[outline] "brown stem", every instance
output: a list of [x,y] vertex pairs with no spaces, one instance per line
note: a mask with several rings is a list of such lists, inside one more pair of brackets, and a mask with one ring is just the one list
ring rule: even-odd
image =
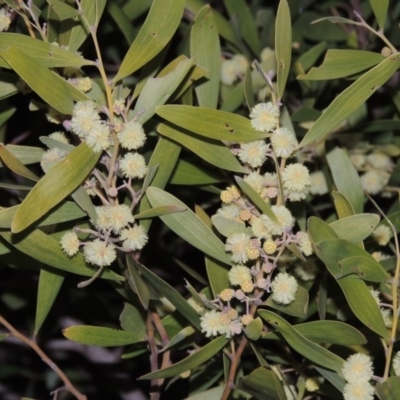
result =
[[[153,324],[151,318],[151,311],[149,311],[147,316],[146,323],[146,328],[148,341],[150,349],[150,358],[151,372],[158,370],[158,350],[155,339],[154,330]],[[158,379],[152,379],[151,381],[150,400],[158,400],[160,396],[159,388],[158,383]]]
[[233,387],[234,387],[234,381],[236,373],[240,358],[248,342],[247,337],[243,336],[240,343],[239,347],[238,347],[236,352],[231,359],[231,364],[228,378],[228,382],[226,383],[224,391],[221,397],[221,400],[227,400]]
[[73,385],[66,375],[44,352],[35,342],[26,337],[13,327],[5,318],[0,315],[0,323],[7,328],[11,335],[17,338],[23,342],[36,352],[47,365],[55,372],[65,385],[65,390],[70,392],[79,400],[87,400],[87,397],[78,391]]

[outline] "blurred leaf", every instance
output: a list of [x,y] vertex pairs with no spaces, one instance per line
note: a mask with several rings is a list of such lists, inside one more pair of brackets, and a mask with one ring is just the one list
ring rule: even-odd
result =
[[[16,75],[9,73],[1,71],[0,74],[0,99],[4,99],[15,94],[19,91],[17,87],[18,78]],[[11,113],[10,117],[15,112],[15,108],[11,108],[5,112],[8,113],[3,117],[0,119],[6,118],[7,121],[7,116]],[[2,125],[1,121],[0,125]],[[1,57],[0,60],[1,62]],[[3,111],[2,114],[4,113]]]
[[[298,59],[296,60],[295,64],[300,64],[303,71],[309,69],[320,57],[322,53],[326,48],[327,46],[326,42],[321,42],[311,48],[300,55]],[[297,75],[297,79],[303,79],[298,76]]]
[[[302,335],[308,339],[316,343],[335,344],[343,346],[352,346],[366,344],[367,340],[363,334],[351,326],[342,322],[336,321],[320,320],[322,321],[313,321],[295,325],[292,326]],[[266,339],[280,340],[280,337],[273,332],[270,332],[262,337]]]
[[385,22],[387,15],[389,4],[389,0],[370,0],[371,6],[379,25],[382,31],[384,30]]
[[16,213],[12,225],[12,231],[15,233],[21,232],[48,212],[52,208],[59,203],[80,185],[96,164],[100,156],[100,153],[95,153],[86,143],[82,143],[73,150],[62,160],[51,169],[34,187],[21,204]]
[[221,179],[217,178],[215,173],[204,169],[199,166],[186,161],[182,159],[180,159],[177,164],[172,175],[169,183],[177,185],[209,185],[221,182],[222,178]]
[[244,169],[237,159],[223,143],[198,136],[184,129],[176,127],[169,124],[163,123],[157,126],[157,130],[160,134],[173,140],[192,151],[192,152],[211,164],[226,170],[243,173]]
[[240,34],[245,42],[250,48],[255,56],[258,57],[261,51],[261,45],[258,33],[257,24],[254,18],[250,9],[244,0],[224,0],[225,6],[230,16],[231,20],[237,21],[238,26],[240,31]]
[[282,99],[286,84],[290,69],[291,63],[292,39],[292,26],[289,6],[287,0],[280,0],[277,13],[275,27],[275,48],[277,63],[277,90],[278,100]]
[[89,27],[95,27],[96,31],[106,4],[106,0],[81,0],[80,4],[84,18],[79,15],[73,21],[69,20],[65,21],[65,25],[61,25],[61,32],[65,32],[70,29],[68,36],[68,41],[66,44],[60,37],[60,44],[64,44],[68,46],[71,51],[77,51],[84,42],[89,34]]
[[363,241],[365,239],[371,234],[378,224],[380,219],[378,215],[374,214],[357,214],[348,217],[342,218],[329,224],[335,232],[339,238],[344,239],[349,242],[356,243]]
[[58,294],[65,277],[65,272],[61,271],[53,270],[48,270],[43,267],[40,271],[37,299],[34,335],[37,335],[51,308]]
[[236,85],[226,87],[225,89],[222,103],[219,109],[223,111],[233,112],[237,109],[244,103],[245,99],[244,87],[244,83],[241,79]]
[[258,317],[254,319],[244,328],[244,332],[247,338],[251,340],[256,341],[260,338],[263,328],[263,323],[259,317]]
[[[229,21],[226,20],[219,12],[212,8],[212,13],[219,33],[222,37],[231,43],[237,48],[241,48],[239,43],[236,35],[232,26]],[[187,10],[194,14],[193,16],[199,12],[202,7],[206,4],[201,0],[186,0],[185,6]]]
[[336,79],[356,74],[368,69],[378,64],[384,60],[384,58],[381,54],[373,52],[361,50],[337,49],[329,49],[326,54],[323,62],[321,66],[311,68],[306,75],[301,75],[297,76],[297,79],[302,80],[321,80]]
[[201,83],[195,87],[196,94],[198,101],[200,107],[216,108],[218,103],[220,80],[220,75],[221,51],[217,27],[214,20],[213,13],[209,5],[205,5],[197,14],[192,24],[190,35],[190,56],[196,58],[197,63],[208,71],[207,80]]
[[230,287],[228,276],[228,269],[225,263],[222,263],[213,259],[213,258],[206,256],[205,261],[207,274],[210,284],[211,289],[215,298],[223,290]]
[[75,202],[89,217],[92,221],[96,221],[97,219],[97,215],[94,204],[93,203],[89,195],[83,186],[79,186],[71,195],[71,196]]
[[113,19],[118,27],[121,31],[125,38],[129,46],[133,42],[136,33],[134,27],[122,8],[116,3],[111,1],[107,3],[107,10],[110,15]]
[[114,83],[132,74],[144,65],[154,57],[166,46],[178,27],[184,10],[184,0],[170,0],[166,9],[164,0],[154,0],[144,23],[121,64],[117,74],[113,79]]
[[290,346],[304,357],[317,364],[330,369],[340,374],[343,367],[344,360],[335,354],[309,340],[302,335],[292,326],[286,321],[278,315],[266,310],[258,310],[259,315],[264,319],[283,336]]
[[121,327],[124,331],[129,332],[133,334],[141,341],[146,341],[147,335],[145,323],[143,313],[134,306],[128,303],[124,303],[124,308],[121,314],[120,319]]
[[39,181],[39,178],[21,163],[12,153],[8,151],[6,147],[0,144],[0,156],[2,163],[8,167],[12,171],[16,174],[22,177],[32,180],[36,182]]
[[66,19],[74,17],[78,15],[78,11],[72,7],[65,3],[59,0],[47,0],[47,1],[58,17],[60,21],[62,21]]
[[[194,213],[189,208],[187,210],[179,213],[161,216],[162,221],[173,231],[195,247],[204,252],[212,257],[225,263],[230,264],[230,260],[225,251],[224,245]],[[166,205],[177,205],[185,208],[185,204],[170,194],[156,187],[149,187],[146,193],[151,205],[154,207]]]
[[300,318],[306,318],[308,310],[309,296],[308,291],[299,285],[295,296],[295,300],[291,303],[287,305],[283,305],[278,303],[273,300],[271,295],[263,304],[288,315]]
[[160,370],[152,372],[141,377],[138,379],[157,379],[171,377],[178,375],[182,373],[190,370],[206,362],[223,348],[229,341],[226,337],[220,336],[204,346],[186,358],[170,366]]
[[48,69],[35,60],[16,48],[12,47],[7,50],[0,51],[0,55],[33,91],[39,95],[44,101],[55,109],[64,114],[72,114],[73,108],[73,100],[79,101],[88,100],[87,96],[71,85],[61,77]]
[[277,218],[269,205],[251,186],[245,181],[241,178],[235,175],[235,179],[238,185],[243,191],[261,211],[272,220],[277,222]]
[[152,285],[155,289],[168,299],[176,308],[178,312],[182,314],[192,325],[198,329],[200,329],[199,317],[193,307],[172,287],[162,279],[145,267],[143,265],[137,264],[142,274],[146,279],[148,283]]
[[25,146],[6,144],[5,148],[16,157],[19,161],[25,165],[30,164],[36,163],[40,161],[44,153],[44,151],[42,148],[30,146]]
[[356,214],[362,213],[364,202],[364,193],[358,173],[348,156],[341,148],[336,148],[327,154],[327,159],[335,185],[339,192],[347,198],[351,204]]
[[263,367],[259,367],[251,372],[250,374],[241,379],[238,388],[246,391],[253,395],[257,399],[280,400],[286,400],[287,398],[281,383],[276,373]]
[[[144,309],[147,310],[149,305],[150,297],[150,289],[144,281],[138,270],[139,266],[133,258],[128,254],[126,256],[126,262],[128,269],[125,273],[129,274],[133,281],[134,287],[130,288],[137,294],[140,301]],[[131,280],[128,277],[128,282],[131,286]]]
[[154,114],[156,107],[164,104],[180,84],[194,64],[193,59],[184,59],[177,65],[175,69],[163,77],[149,78],[145,84],[137,100],[133,113],[138,114],[137,122],[143,124],[149,120]]
[[180,105],[165,105],[156,108],[156,113],[163,118],[172,123],[197,134],[215,140],[225,140],[231,142],[247,142],[265,138],[268,134],[256,132],[250,125],[250,120],[239,115],[208,108]]
[[[0,232],[0,236],[17,249],[23,253],[45,264],[53,267],[57,269],[73,273],[79,275],[92,277],[95,273],[96,269],[88,266],[82,254],[78,252],[72,259],[63,252],[58,241],[52,238],[39,230],[34,230],[28,234],[18,235],[13,235],[9,232]],[[121,281],[125,279],[121,276],[109,269],[105,269],[101,275],[101,278],[112,280]]]
[[363,75],[355,82],[336,97],[321,116],[307,133],[299,145],[302,147],[323,138],[329,133],[333,131],[340,123],[344,121],[356,110],[377,90],[393,75],[400,65],[400,57],[397,53],[385,59],[375,67],[370,70]]
[[104,327],[84,325],[75,325],[62,330],[63,335],[68,339],[85,345],[106,347],[117,346],[122,346],[143,341],[146,339],[140,336],[140,332],[130,332]]
[[[73,67],[81,67],[85,65],[94,65],[94,62],[89,60],[85,60],[81,55],[70,50],[36,39],[34,39],[26,35],[13,33],[3,32],[0,36],[0,50],[3,51],[8,49],[11,47],[18,50],[27,56],[33,59],[42,66],[48,68]],[[0,67],[9,68],[9,65],[0,58]]]
[[135,219],[139,219],[152,218],[163,215],[167,215],[173,213],[185,211],[188,208],[175,205],[170,205],[168,206],[162,206],[153,208],[140,213],[135,215],[134,216]]
[[400,394],[400,378],[397,376],[390,376],[386,381],[382,383],[378,383],[375,387],[375,392],[377,396],[378,396],[380,400],[395,400],[399,398]]
[[314,368],[329,382],[341,393],[343,393],[344,385],[345,387],[346,382],[340,375],[324,368],[315,366],[317,367]]
[[245,77],[244,80],[244,89],[246,102],[249,110],[251,110],[256,104],[256,102],[254,98],[253,89],[252,79],[251,70],[249,66],[246,71]]

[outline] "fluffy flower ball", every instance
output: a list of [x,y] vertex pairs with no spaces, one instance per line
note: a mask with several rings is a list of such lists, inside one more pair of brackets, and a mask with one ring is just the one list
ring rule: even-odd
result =
[[79,239],[75,232],[67,232],[61,237],[60,244],[62,248],[63,251],[70,257],[71,257],[77,253],[79,249]]
[[123,247],[133,250],[138,250],[142,249],[147,242],[148,241],[148,237],[143,227],[139,225],[136,225],[130,228],[122,230],[120,236],[120,240],[123,241]]
[[99,239],[95,239],[95,240],[87,242],[84,246],[84,257],[87,262],[100,267],[109,266],[116,258],[116,252],[114,246],[103,241]]
[[371,359],[368,355],[361,353],[355,353],[348,358],[344,363],[342,371],[343,377],[349,382],[368,382],[372,378],[373,374],[373,368]]
[[343,391],[343,395],[345,400],[374,400],[374,387],[370,383],[361,381],[355,381],[349,383],[345,385]]
[[120,169],[124,176],[131,178],[137,178],[141,179],[145,176],[147,172],[147,168],[146,163],[144,157],[140,154],[135,152],[131,153],[131,152],[126,154],[120,161],[119,165]]
[[392,365],[395,373],[398,376],[400,376],[400,351],[399,351],[397,352],[396,352],[395,356],[394,356]]
[[271,286],[272,288],[272,299],[276,302],[282,304],[289,304],[295,300],[295,295],[298,288],[298,284],[295,278],[287,273],[279,273],[274,279]]
[[295,136],[291,131],[283,127],[276,130],[271,136],[270,140],[275,153],[277,157],[288,158],[292,156],[296,149],[298,145],[297,140]]
[[242,163],[247,164],[254,168],[262,166],[266,159],[267,155],[268,147],[264,141],[260,140],[259,141],[255,141],[247,143],[242,144],[238,152],[238,156]]
[[275,205],[271,207],[271,208],[274,213],[276,217],[277,221],[273,220],[268,217],[264,218],[264,224],[268,232],[272,235],[281,235],[285,230],[290,229],[294,226],[295,220],[288,209],[284,206],[279,206]]
[[125,125],[121,131],[116,134],[120,142],[122,147],[131,150],[135,150],[143,146],[145,142],[146,138],[144,130],[141,124],[132,120],[125,124]]
[[8,29],[11,22],[10,15],[10,13],[3,8],[4,9],[0,9],[0,30],[1,32],[6,30]]
[[269,132],[275,129],[279,122],[279,107],[270,102],[265,103],[260,103],[255,106],[251,111],[250,115],[251,123],[252,127],[258,131],[263,132]]
[[226,244],[225,246],[225,250],[232,253],[231,258],[233,262],[238,263],[244,263],[248,261],[248,256],[246,251],[250,244],[250,236],[246,234],[242,233],[235,233],[227,238]]
[[241,265],[237,265],[232,267],[228,273],[228,278],[230,283],[234,286],[238,285],[242,285],[243,282],[246,282],[251,281],[252,277],[249,268],[245,266]]

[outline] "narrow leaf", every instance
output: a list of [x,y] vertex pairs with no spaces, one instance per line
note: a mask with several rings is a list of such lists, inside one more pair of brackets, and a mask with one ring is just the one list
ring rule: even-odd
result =
[[387,15],[389,4],[389,0],[370,0],[371,6],[379,25],[382,31],[384,30],[385,22]]
[[167,44],[175,32],[181,20],[184,9],[185,0],[169,0],[167,8],[164,0],[154,0],[146,20],[133,43],[124,58],[118,72],[112,81],[116,82],[132,74],[158,54]]
[[343,367],[344,360],[335,354],[309,340],[302,335],[292,326],[282,318],[276,314],[265,310],[259,310],[258,313],[264,319],[273,327],[279,331],[291,347],[306,358],[315,363],[330,369],[340,374]]
[[42,268],[40,272],[38,288],[34,334],[37,335],[51,308],[58,294],[65,277],[65,272],[61,271],[53,270],[49,270]]
[[400,65],[400,54],[395,54],[388,57],[375,67],[370,70],[336,97],[321,116],[307,133],[300,144],[301,147],[323,138],[335,129],[339,124],[345,120],[355,111],[396,72]]
[[115,346],[122,346],[143,341],[145,340],[141,336],[131,332],[104,327],[84,325],[75,325],[62,330],[63,335],[68,339],[85,345],[106,347]]
[[48,212],[52,208],[59,203],[79,186],[96,164],[101,154],[93,152],[85,143],[82,143],[73,150],[62,160],[49,171],[35,186],[23,201],[17,211],[12,224],[12,231],[15,233],[21,232]]
[[192,152],[211,164],[228,171],[243,173],[244,169],[237,159],[227,147],[220,142],[201,137],[190,132],[190,131],[165,123],[158,125],[157,130],[160,134],[173,140],[192,151]]
[[[224,244],[216,237],[199,217],[189,209],[179,213],[161,216],[162,221],[173,231],[195,247],[212,257],[229,265],[230,260],[225,251]],[[158,188],[153,187],[149,187],[146,193],[151,205],[154,207],[166,205],[177,205],[183,207],[186,205],[170,194]]]
[[277,89],[278,99],[282,98],[286,84],[290,69],[291,60],[292,38],[292,26],[289,6],[287,0],[280,0],[278,8],[275,26],[275,48],[277,63]]
[[163,118],[172,123],[197,134],[215,140],[223,140],[231,142],[246,142],[258,140],[266,137],[267,133],[260,133],[256,131],[251,127],[250,120],[239,115],[208,108],[180,105],[165,105],[156,108],[156,113]]
[[195,57],[197,63],[208,71],[207,80],[196,86],[195,91],[200,107],[205,107],[216,108],[218,103],[220,80],[220,67],[221,51],[218,32],[213,15],[213,12],[209,5],[205,5],[198,13],[195,18],[190,33],[190,53],[191,57]]
[[171,377],[176,376],[182,373],[190,370],[206,362],[223,348],[227,344],[229,340],[224,336],[220,336],[190,355],[186,358],[176,363],[169,367],[147,374],[138,379],[157,379]]
[[39,178],[27,168],[9,151],[8,151],[6,147],[0,144],[0,157],[2,162],[12,171],[18,175],[37,182]]

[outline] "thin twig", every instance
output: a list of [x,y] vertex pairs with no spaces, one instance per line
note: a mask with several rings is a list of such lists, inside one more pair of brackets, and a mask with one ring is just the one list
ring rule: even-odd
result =
[[11,335],[17,338],[23,342],[36,352],[45,363],[55,372],[65,385],[65,389],[71,393],[79,400],[87,400],[87,397],[78,391],[71,382],[62,370],[52,361],[36,343],[28,338],[22,334],[8,322],[5,318],[0,315],[0,323],[7,328]]

